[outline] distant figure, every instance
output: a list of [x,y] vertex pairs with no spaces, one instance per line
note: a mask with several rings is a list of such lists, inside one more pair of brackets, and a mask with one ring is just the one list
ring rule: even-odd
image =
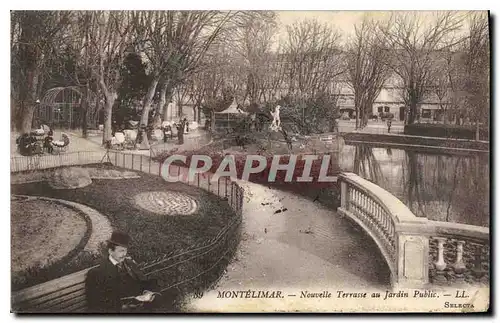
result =
[[280,105],[277,105],[275,108],[274,112],[270,112],[273,117],[273,119],[270,129],[274,131],[278,131],[281,130],[280,111]]
[[387,121],[388,133],[390,133],[392,123],[392,119],[390,118],[388,118]]
[[46,149],[49,154],[52,154],[53,150],[52,142],[53,140],[52,134],[53,136],[52,129],[49,133],[49,134],[44,140],[43,148]]
[[170,123],[170,122],[166,121],[168,122],[163,122],[162,126],[163,132],[163,137],[164,143],[166,143],[169,136],[172,140],[173,135],[172,133],[172,129]]
[[333,129],[335,133],[336,131],[338,134],[339,130],[339,119],[335,118],[337,119],[334,119],[334,125]]

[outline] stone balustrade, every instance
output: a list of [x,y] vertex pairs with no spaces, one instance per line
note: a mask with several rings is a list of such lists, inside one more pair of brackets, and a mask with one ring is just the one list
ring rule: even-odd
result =
[[488,228],[474,226],[468,225],[435,221],[429,221],[430,225],[433,229],[429,236],[429,275],[431,283],[441,285],[482,284],[489,284],[489,265],[490,259],[489,236],[489,232]]
[[489,229],[470,225],[436,221],[431,221],[425,218],[416,217],[399,199],[380,187],[352,173],[342,173],[338,179],[341,189],[341,205],[338,210],[339,214],[346,216],[363,228],[378,246],[389,267],[391,274],[391,283],[394,288],[422,288],[431,285],[456,286],[464,284],[489,284]]

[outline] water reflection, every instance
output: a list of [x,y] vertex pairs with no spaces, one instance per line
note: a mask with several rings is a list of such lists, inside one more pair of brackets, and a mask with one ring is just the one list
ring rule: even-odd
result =
[[446,221],[484,226],[489,226],[489,159],[487,154],[465,155],[428,154],[407,150],[371,147],[366,145],[345,145],[338,157],[340,166],[343,171],[351,171],[373,182],[387,190],[404,202],[417,216],[426,217],[432,220]]

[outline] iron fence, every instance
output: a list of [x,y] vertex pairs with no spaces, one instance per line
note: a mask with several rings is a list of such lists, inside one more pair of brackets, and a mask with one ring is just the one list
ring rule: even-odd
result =
[[[229,261],[239,242],[239,234],[242,215],[244,190],[237,183],[226,177],[213,178],[214,174],[208,173],[189,175],[188,171],[182,167],[171,164],[166,171],[170,174],[176,174],[183,183],[202,189],[225,200],[234,211],[235,215],[215,236],[207,241],[200,241],[186,248],[169,253],[140,264],[147,275],[156,279],[161,287],[162,291],[166,291],[183,286],[188,290],[205,288],[221,278],[224,267],[224,260]],[[56,156],[18,157],[11,157],[11,172],[15,172],[48,169],[58,167],[110,162],[115,166],[159,176],[162,176],[162,165],[147,156],[116,151],[104,152],[77,152]],[[194,261],[199,266],[188,266]],[[36,164],[32,159],[37,157]],[[38,285],[29,288],[37,288]]]

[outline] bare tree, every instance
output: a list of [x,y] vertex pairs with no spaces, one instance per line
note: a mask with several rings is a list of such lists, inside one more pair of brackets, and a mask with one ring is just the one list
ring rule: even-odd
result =
[[232,103],[224,104],[220,104],[223,91],[229,89],[231,80],[229,78],[232,73],[234,66],[224,43],[219,43],[213,45],[209,50],[203,60],[202,68],[198,69],[196,73],[191,76],[188,89],[193,100],[195,106],[201,107],[205,115],[211,122],[208,126],[209,129],[213,129],[215,122],[214,112],[219,112],[227,108]]
[[435,61],[435,56],[438,51],[446,49],[456,44],[455,35],[462,25],[463,18],[453,12],[441,12],[435,15],[435,20],[431,22],[425,22],[415,13],[394,13],[385,26],[380,29],[388,46],[391,56],[389,63],[390,68],[399,78],[402,84],[401,98],[409,108],[408,123],[415,123],[418,105],[424,101],[432,88],[432,66]]
[[271,102],[275,100],[280,98],[279,95],[281,95],[285,75],[286,67],[286,57],[283,52],[281,44],[274,53],[270,53],[269,57],[266,63],[267,68],[267,72],[264,76],[262,84],[262,97],[264,102]]
[[73,14],[71,18],[71,23],[63,37],[61,49],[54,56],[54,64],[58,74],[51,77],[62,77],[65,83],[62,86],[71,86],[79,92],[81,99],[81,104],[80,108],[82,113],[82,137],[87,138],[87,119],[88,113],[96,113],[98,108],[97,87],[97,82],[93,76],[91,67],[96,63],[96,56],[90,47],[91,13],[87,11],[78,11]]
[[235,64],[239,65],[238,73],[244,72],[245,81],[245,90],[242,102],[243,103],[248,99],[251,105],[258,104],[263,98],[266,86],[265,81],[268,74],[269,62],[271,55],[271,47],[273,43],[273,38],[277,30],[277,25],[274,12],[264,11],[260,12],[252,12],[239,19],[239,24],[232,33],[228,44],[235,54]]
[[480,123],[487,123],[489,118],[489,112],[490,72],[490,56],[489,27],[488,16],[486,12],[475,12],[470,14],[469,19],[469,28],[466,40],[463,44],[461,61],[464,71],[460,84],[460,92],[462,101],[465,106],[465,111],[468,116],[476,125],[476,140],[479,140],[479,127]]
[[353,88],[356,113],[356,128],[366,126],[368,121],[368,115],[371,111],[374,103],[389,75],[389,70],[387,66],[388,53],[386,44],[380,41],[379,32],[376,23],[365,18],[360,25],[355,26],[355,35],[348,45],[346,52],[347,74],[349,81],[349,85]]
[[[141,46],[147,58],[152,78],[148,91],[143,101],[143,107],[141,121],[142,129],[147,125],[152,102],[161,77],[165,79],[161,89],[160,102],[165,103],[169,102],[177,86],[185,81],[198,67],[203,57],[210,46],[216,39],[225,23],[232,16],[231,12],[224,13],[217,11],[169,11],[163,12],[158,11],[154,12],[139,12],[134,15],[134,25],[137,32],[143,39]],[[143,140],[143,146],[150,146],[146,136],[141,136]],[[167,118],[167,109],[160,106],[158,110],[164,109],[163,119]]]
[[[340,55],[340,34],[325,24],[321,24],[316,20],[305,20],[287,27],[287,36],[283,52],[286,68],[282,86],[287,90],[286,99],[286,104],[294,107],[289,109],[288,117],[306,132],[316,130],[321,123],[328,122],[331,130],[333,126],[333,112],[336,105],[336,95],[338,91],[337,78],[344,73]],[[283,110],[284,115],[287,110]]]
[[339,49],[340,34],[325,24],[321,24],[316,20],[305,20],[287,27],[287,41],[285,47],[285,52],[288,62],[287,75],[286,80],[289,94],[301,97],[314,97],[317,93],[328,92],[332,92],[332,83],[342,72],[340,68]]
[[112,111],[114,103],[118,96],[118,90],[121,81],[120,76],[120,67],[123,62],[126,53],[130,48],[130,33],[131,29],[130,16],[127,12],[121,11],[92,11],[90,14],[89,32],[90,52],[94,53],[96,58],[95,62],[91,67],[93,75],[97,82],[105,101],[104,114],[104,124],[103,145],[111,140],[112,134]]
[[40,94],[41,86],[43,82],[41,78],[44,66],[47,61],[57,48],[59,40],[62,34],[69,24],[72,11],[13,11],[11,14],[11,44],[12,66],[13,70],[12,77],[12,90],[11,94],[14,104],[14,116],[17,130],[22,133],[30,133],[36,101]]

